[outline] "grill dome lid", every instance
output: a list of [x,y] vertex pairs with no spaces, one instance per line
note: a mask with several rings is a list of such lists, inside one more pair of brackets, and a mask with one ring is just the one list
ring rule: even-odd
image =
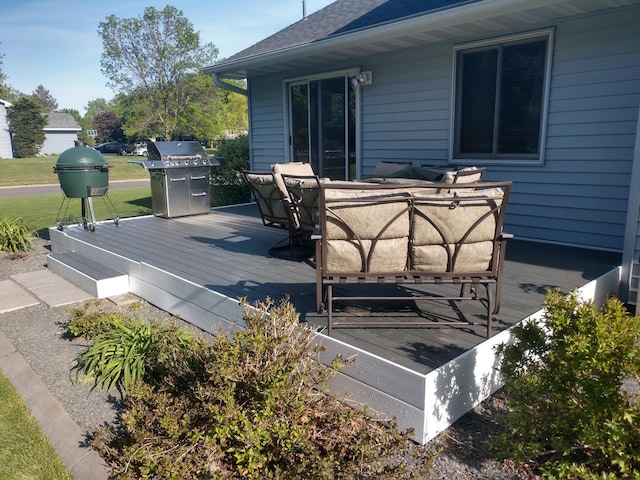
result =
[[55,170],[72,169],[93,168],[103,166],[108,162],[100,152],[89,147],[73,147],[66,150],[60,154],[55,166]]

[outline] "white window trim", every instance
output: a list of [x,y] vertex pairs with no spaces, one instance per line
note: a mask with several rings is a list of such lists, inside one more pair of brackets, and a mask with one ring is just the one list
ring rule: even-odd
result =
[[[454,46],[453,50],[451,95],[449,149],[448,157],[451,164],[498,165],[535,165],[540,166],[544,165],[546,152],[547,126],[553,51],[554,36],[555,30],[552,28],[540,30],[479,41],[466,43]],[[518,159],[515,155],[512,159],[505,157],[492,159],[470,156],[454,158],[456,113],[457,85],[457,59],[458,51],[542,37],[548,38],[543,92],[540,136],[540,153],[538,159]]]

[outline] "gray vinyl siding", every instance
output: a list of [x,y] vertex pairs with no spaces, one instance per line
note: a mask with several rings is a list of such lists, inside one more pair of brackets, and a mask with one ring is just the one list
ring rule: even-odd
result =
[[[622,252],[628,203],[640,90],[640,6],[538,27],[555,29],[544,165],[487,164],[486,180],[510,180],[515,183],[507,212],[505,229],[521,238]],[[407,50],[355,60],[350,66],[373,71],[373,85],[362,86],[361,175],[369,175],[380,160],[412,161],[414,165],[448,163],[451,117],[453,44],[407,49]],[[254,81],[255,93],[252,97],[252,139],[254,165],[264,167],[284,157],[283,78],[265,78]],[[302,75],[306,72],[292,72],[290,77]],[[519,32],[505,31],[495,37]],[[468,37],[460,42],[480,40]],[[327,71],[338,68],[332,64]]]
[[363,87],[362,104],[362,140],[363,176],[371,174],[377,163],[385,160],[410,161],[419,166],[425,163],[434,164],[446,163],[448,155],[451,83],[451,46],[442,46],[437,48],[423,49],[414,49],[378,57],[366,68],[374,71],[374,81],[372,86]]
[[0,158],[13,158],[13,154],[12,150],[11,139],[7,117],[6,107],[0,102]]
[[251,80],[251,99],[250,103],[251,117],[251,126],[250,130],[251,142],[251,169],[258,171],[269,171],[271,164],[284,162],[286,157],[285,146],[283,93],[283,78],[275,76],[255,78]]
[[557,25],[551,83],[545,164],[539,168],[489,168],[502,178],[508,177],[514,181],[513,197],[508,208],[507,227],[515,234],[522,237],[621,251],[623,246],[638,108],[640,99],[640,9],[586,18]]
[[77,132],[73,131],[74,132],[47,131],[49,132],[45,132],[45,139],[40,154],[59,154],[72,147],[74,147],[74,141],[78,140]]

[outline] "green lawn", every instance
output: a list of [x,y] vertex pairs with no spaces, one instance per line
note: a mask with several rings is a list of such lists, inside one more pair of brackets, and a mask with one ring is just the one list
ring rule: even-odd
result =
[[[56,221],[60,219],[64,223],[81,222],[81,199],[69,199],[63,203],[64,194],[56,195],[0,199],[0,217],[5,218],[19,217],[32,229],[40,234],[46,232],[48,228],[56,226]],[[5,186],[50,184],[58,184],[58,177],[52,170],[57,161],[58,154],[34,158],[14,159],[0,159],[0,187]],[[150,191],[147,187],[137,189],[109,190],[108,198],[113,203],[115,210],[110,210],[105,197],[92,197],[96,221],[111,219],[115,216],[122,218],[151,214],[152,210]],[[114,167],[109,169],[109,180],[148,179],[149,173],[137,164],[127,163],[131,160],[138,160],[143,157],[105,155],[106,161]]]
[[[57,175],[53,172],[53,168],[57,161],[59,155],[49,155],[35,158],[0,159],[0,187],[7,186],[49,184],[58,184]],[[131,160],[139,160],[144,157],[109,155],[104,155],[109,165],[114,165],[109,171],[109,180],[148,179],[150,174],[137,164],[127,163]]]
[[[63,223],[71,223],[69,220],[76,220],[72,223],[79,223],[82,216],[81,199],[65,199],[64,194],[54,195],[0,199],[0,212],[2,217],[11,218],[20,217],[28,227],[42,234],[50,227],[56,226],[56,222],[59,218]],[[118,217],[123,218],[151,214],[152,208],[150,191],[147,187],[131,189],[113,190],[109,192],[108,198],[112,203]],[[92,197],[96,221],[111,219],[115,216],[113,211],[110,211],[107,197]]]
[[29,479],[72,480],[71,476],[42,431],[23,400],[15,390],[6,376],[0,370],[0,479]]
[[[0,479],[24,479],[71,480],[71,477],[22,399],[0,370]],[[62,194],[56,195],[0,199],[0,217],[5,218],[20,217],[29,227],[42,234],[55,225],[59,215],[62,220],[72,216],[78,222],[81,218],[81,199],[65,200]],[[59,183],[56,175],[52,172],[58,156],[48,156],[39,158],[17,159],[0,159],[0,186]],[[116,214],[121,218],[150,214],[152,210],[149,188],[110,190],[108,197],[111,201]],[[114,166],[110,171],[110,180],[133,179],[148,179],[148,172],[138,165],[126,163],[134,157],[106,156],[108,162]],[[105,197],[92,197],[96,221],[114,217],[114,212],[109,209]]]

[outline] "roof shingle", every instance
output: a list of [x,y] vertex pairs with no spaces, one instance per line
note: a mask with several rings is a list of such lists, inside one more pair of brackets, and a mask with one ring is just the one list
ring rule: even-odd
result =
[[280,31],[220,62],[220,64],[271,53],[323,40],[341,35],[408,18],[414,16],[423,15],[469,3],[474,3],[481,0],[337,0],[337,1]]

